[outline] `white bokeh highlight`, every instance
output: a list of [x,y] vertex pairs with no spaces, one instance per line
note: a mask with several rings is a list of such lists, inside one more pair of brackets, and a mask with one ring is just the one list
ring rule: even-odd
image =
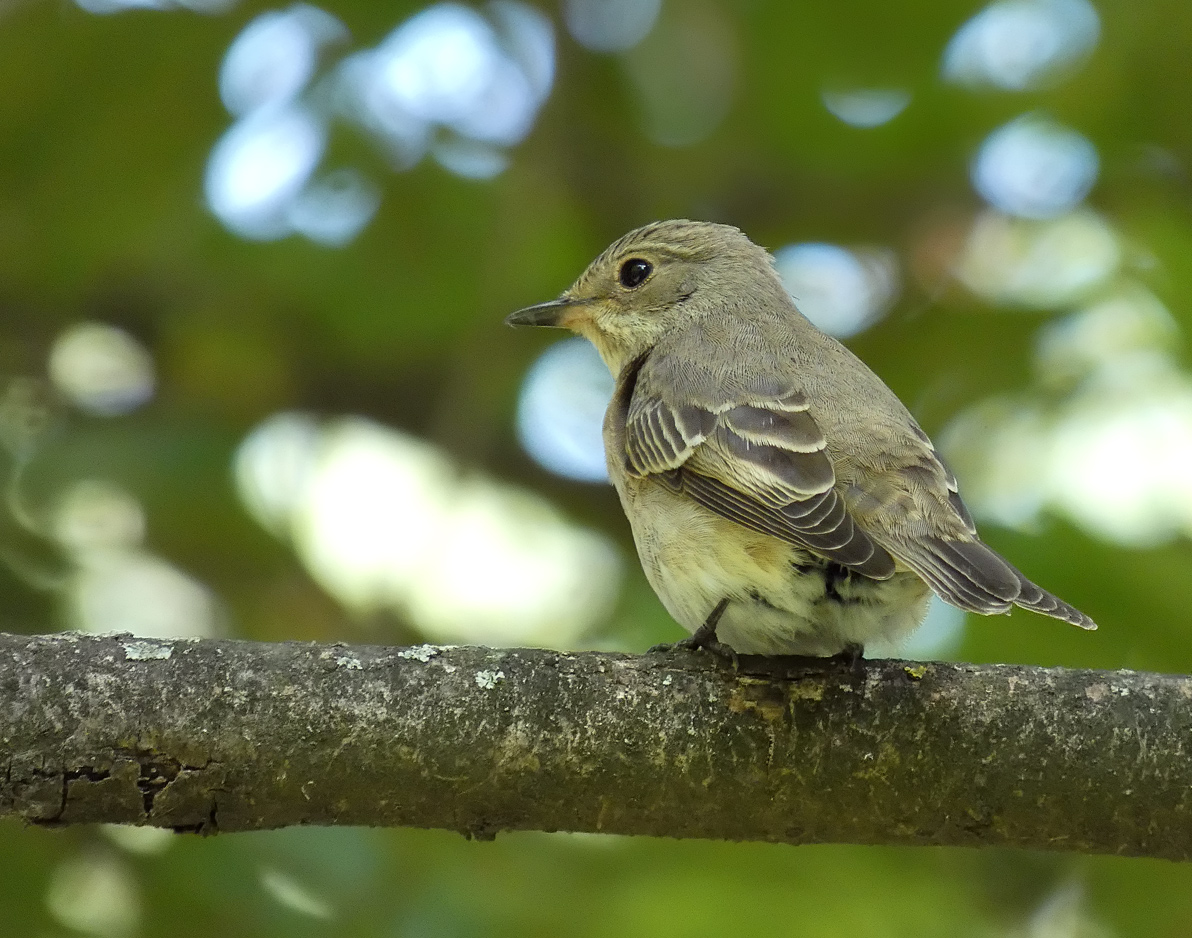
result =
[[1063,389],[1092,376],[1104,377],[1120,374],[1124,382],[1137,375],[1148,375],[1162,371],[1179,346],[1180,330],[1172,314],[1151,291],[1138,283],[1126,282],[1103,294],[1077,312],[1048,322],[1038,333],[1034,357],[1037,375],[1041,383]]
[[315,419],[302,413],[287,412],[274,415],[243,439],[237,449],[233,463],[233,476],[242,502],[255,520],[275,535],[288,537],[291,531],[292,515],[311,483],[317,464],[322,431]]
[[156,638],[207,638],[218,634],[220,615],[215,597],[203,584],[163,559],[142,551],[109,551],[87,553],[70,589],[70,612],[74,628],[98,634],[127,633],[138,636]]
[[371,220],[379,208],[381,199],[379,188],[359,171],[344,167],[312,181],[287,204],[285,217],[290,227],[315,242],[330,247],[341,247],[351,242]]
[[101,824],[97,827],[105,837],[124,852],[142,857],[156,857],[166,852],[178,840],[172,829],[120,824]]
[[147,522],[142,507],[130,493],[107,481],[85,479],[68,488],[55,505],[50,525],[53,536],[75,563],[64,593],[67,618],[74,629],[100,634],[124,632],[143,637],[170,638],[215,636],[220,630],[221,613],[213,593],[195,579],[142,547]]
[[562,14],[569,33],[579,44],[592,51],[606,53],[622,52],[635,46],[647,36],[654,26],[662,6],[661,0],[563,0]]
[[272,240],[293,233],[287,214],[322,158],[326,142],[326,127],[316,114],[300,105],[254,112],[234,124],[215,146],[208,163],[205,186],[207,202],[212,212],[233,232],[252,240]]
[[1027,114],[993,131],[982,144],[972,164],[971,175],[974,187],[990,204],[1004,213],[1030,219],[1045,219],[1058,216],[1075,208],[1091,190],[1099,172],[1099,159],[1095,147],[1080,134],[1037,114]]
[[852,90],[826,89],[821,93],[821,99],[826,109],[845,124],[860,128],[874,128],[888,123],[904,111],[911,101],[911,93],[902,88],[869,88]]
[[509,163],[509,159],[505,152],[499,148],[472,141],[458,139],[436,140],[429,151],[438,164],[453,173],[464,178],[482,180],[494,178],[506,169]]
[[52,518],[54,538],[64,547],[74,553],[83,554],[102,551],[121,551],[138,548],[144,539],[146,527],[146,518],[141,505],[130,493],[110,483],[98,480],[83,480],[70,487],[59,501]]
[[428,155],[455,175],[477,180],[492,179],[508,166],[507,149],[526,137],[553,84],[555,56],[553,27],[540,11],[516,0],[492,0],[482,11],[454,2],[434,3],[400,24],[375,48],[351,53],[319,76],[329,48],[346,43],[349,34],[339,19],[308,3],[259,15],[240,32],[224,55],[219,78],[221,99],[236,121],[211,150],[203,187],[208,207],[227,229],[246,239],[266,241],[298,234],[327,247],[342,247],[353,241],[374,217],[382,201],[379,187],[355,167],[321,170],[333,119],[344,119],[367,132],[397,169],[409,169]]
[[1058,383],[1066,394],[1024,394],[1018,398],[991,399],[961,414],[940,440],[961,478],[966,498],[976,514],[1013,527],[1031,528],[1047,510],[1062,514],[1095,536],[1130,547],[1148,547],[1192,532],[1192,382],[1173,357],[1177,338],[1174,320],[1156,297],[1142,285],[1126,281],[1045,330],[1040,338],[1036,356],[1043,387]]
[[305,917],[329,922],[337,917],[333,905],[309,886],[288,873],[271,866],[264,866],[259,870],[258,879],[263,892],[282,907]]
[[[487,107],[493,98],[500,100],[504,92],[514,101],[525,101],[524,76],[512,74],[510,62],[502,53],[491,25],[479,13],[465,6],[447,3],[435,5],[414,16],[391,35],[378,51],[378,77],[396,104],[417,119],[470,128],[489,119],[492,124],[481,131],[506,137],[517,134],[525,121],[521,113],[489,113]],[[501,87],[512,80],[514,88]]]
[[142,897],[134,870],[125,860],[108,850],[91,847],[60,863],[50,875],[44,902],[50,914],[57,923],[78,933],[104,938],[126,938],[137,933],[142,918]]
[[800,311],[821,330],[835,337],[844,338],[857,334],[881,318],[897,297],[899,290],[899,270],[896,255],[888,249],[862,248],[853,250],[833,244],[810,242],[784,246],[774,252],[775,268]]
[[1034,221],[1010,217],[992,210],[981,213],[974,221],[955,266],[955,274],[962,283],[985,300],[996,305],[1029,309],[1062,308],[1083,300],[1107,282],[1121,266],[1122,250],[1117,234],[1100,215],[1084,208],[1048,221]]
[[1050,463],[1049,487],[1055,506],[1092,533],[1129,546],[1146,547],[1169,540],[1180,534],[1192,534],[1192,425],[1192,386],[1184,376],[1173,369],[1152,374],[1144,385],[1102,387],[1088,390],[1056,426]]
[[941,70],[946,81],[971,88],[989,88],[1010,91],[1024,91],[1043,85],[1083,61],[1097,45],[1100,33],[1100,21],[1095,9],[1085,0],[998,0],[985,8],[959,28],[946,47]]
[[565,647],[607,617],[619,591],[623,565],[617,549],[603,536],[568,523],[546,502],[528,492],[465,473],[433,445],[358,417],[321,424],[301,415],[279,414],[248,435],[236,457],[235,474],[241,497],[254,515],[288,538],[311,575],[344,605],[362,612],[388,609],[405,616],[433,640],[499,644],[534,643]]
[[235,4],[236,0],[75,0],[77,6],[85,11],[95,14],[106,15],[132,10],[156,10],[160,11],[181,10],[189,10],[199,13],[212,15],[228,12]]
[[560,341],[543,352],[526,374],[518,402],[517,419],[518,437],[527,453],[547,470],[567,478],[588,482],[606,482],[608,478],[602,434],[603,417],[614,390],[613,378],[593,346],[585,339],[577,337]]
[[320,50],[324,45],[347,39],[347,29],[334,17],[317,7],[299,3],[284,11],[267,12],[252,20],[236,37],[225,54],[219,73],[219,88],[222,101],[232,115],[241,116],[264,107],[277,106],[295,100],[307,86],[317,70]]
[[85,321],[67,328],[54,340],[49,356],[48,369],[51,382],[65,397],[82,410],[100,416],[114,416],[128,413],[148,402],[154,394],[156,383],[154,362],[148,350],[127,332],[109,324]]
[[533,7],[510,0],[499,0],[486,7],[487,16],[459,3],[438,3],[422,11],[399,26],[375,48],[350,56],[337,71],[337,100],[340,111],[377,137],[400,168],[413,165],[445,135],[435,156],[448,168],[465,167],[463,174],[482,179],[495,173],[491,156],[485,161],[488,171],[479,171],[479,160],[457,157],[453,165],[450,148],[442,149],[453,139],[488,148],[490,155],[523,140],[551,89],[554,75],[554,33],[549,21]]

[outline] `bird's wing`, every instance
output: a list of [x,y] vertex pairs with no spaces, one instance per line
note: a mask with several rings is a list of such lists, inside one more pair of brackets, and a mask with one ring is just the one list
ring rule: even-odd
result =
[[651,476],[727,519],[786,541],[873,579],[892,577],[897,562],[919,575],[942,598],[957,607],[986,615],[1008,611],[1015,604],[1087,629],[1096,627],[1090,618],[1032,582],[978,538],[974,522],[960,497],[955,478],[939,458],[928,438],[907,414],[907,435],[899,441],[900,460],[888,452],[869,454],[883,469],[860,474],[860,480],[842,484],[830,458],[825,437],[810,412],[807,397],[795,387],[778,394],[702,394],[700,403],[673,403],[652,370],[638,364],[619,393],[618,412],[625,470],[636,478]]
[[894,558],[855,523],[836,487],[836,477],[823,434],[809,412],[805,394],[793,389],[779,396],[731,398],[714,403],[671,403],[647,381],[639,381],[622,404],[624,466],[635,477],[652,476],[718,514],[754,530],[774,536],[874,579],[886,579],[895,573]]

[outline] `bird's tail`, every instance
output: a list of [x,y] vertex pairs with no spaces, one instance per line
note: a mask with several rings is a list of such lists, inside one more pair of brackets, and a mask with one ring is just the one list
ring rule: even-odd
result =
[[1086,630],[1095,630],[1098,626],[1089,616],[1035,584],[1014,568],[1011,567],[1018,576],[1022,587],[1019,595],[1013,602],[1020,607],[1056,618]]
[[986,615],[1008,612],[1015,605],[1056,618],[1087,630],[1097,629],[1091,618],[1034,583],[988,546],[977,540],[955,540],[928,536],[928,538],[882,544],[925,581],[944,600],[960,608]]

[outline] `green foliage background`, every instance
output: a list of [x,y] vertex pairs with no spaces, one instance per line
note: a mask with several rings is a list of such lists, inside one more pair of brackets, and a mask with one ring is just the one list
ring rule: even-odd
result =
[[[51,340],[70,323],[94,318],[126,328],[154,352],[161,392],[144,410],[112,421],[67,414],[42,446],[28,479],[33,500],[48,500],[73,478],[108,477],[135,493],[147,507],[150,547],[210,585],[228,608],[234,633],[245,638],[408,641],[419,637],[407,622],[356,623],[307,577],[289,550],[255,526],[237,500],[228,471],[233,448],[254,424],[279,409],[365,414],[433,441],[469,465],[542,491],[577,520],[611,534],[631,553],[628,531],[610,489],[564,482],[537,468],[517,447],[511,417],[522,373],[551,337],[511,333],[500,322],[511,309],[556,295],[608,241],[646,220],[684,215],[734,223],[771,248],[798,240],[889,243],[909,257],[924,225],[978,208],[966,171],[973,150],[992,128],[1039,107],[1094,141],[1103,165],[1091,202],[1156,259],[1147,280],[1185,330],[1192,327],[1192,118],[1192,5],[1176,0],[1101,3],[1102,40],[1092,59],[1068,80],[1028,94],[972,93],[940,82],[940,54],[949,37],[979,6],[969,0],[806,2],[698,0],[698,13],[727,33],[735,64],[731,111],[707,140],[679,149],[650,142],[631,75],[649,50],[622,58],[583,51],[560,28],[557,83],[533,131],[494,181],[465,181],[428,162],[394,175],[360,136],[339,128],[332,147],[382,178],[385,198],[377,218],[351,246],[335,251],[298,239],[252,244],[227,233],[203,208],[201,182],[209,149],[230,123],[216,92],[217,67],[230,40],[265,5],[246,3],[218,16],[143,11],[98,18],[63,2],[10,1],[0,7],[0,372],[41,376]],[[968,936],[1186,935],[1192,933],[1192,869],[1147,861],[970,851],[743,845],[540,835],[503,836],[490,845],[435,831],[300,830],[177,841],[159,855],[128,854],[95,830],[50,832],[0,824],[0,935],[68,935],[46,910],[45,895],[54,869],[87,851],[127,870],[141,899],[140,934],[173,936],[778,935]],[[1139,551],[1099,542],[1054,518],[1032,537],[986,526],[987,540],[1102,624],[1089,635],[1026,614],[969,622],[961,659],[1192,671],[1192,553],[1186,540]],[[957,287],[909,277],[901,302],[885,320],[850,343],[935,434],[967,404],[1030,384],[1032,341],[1048,313],[993,311]],[[835,120],[818,100],[825,81],[906,86],[915,96],[907,112],[886,126],[862,131]],[[679,635],[634,568],[609,634],[641,647]],[[10,571],[0,569],[0,628],[33,633],[61,625],[60,603]],[[346,23],[358,45],[372,45],[419,5],[336,0],[325,7]],[[279,869],[334,910],[329,921],[287,909],[259,886],[262,869]],[[1069,917],[1038,911],[1057,896],[1075,895]],[[664,17],[689,9],[697,0],[669,0]],[[1144,157],[1157,149],[1171,158],[1162,172]]]

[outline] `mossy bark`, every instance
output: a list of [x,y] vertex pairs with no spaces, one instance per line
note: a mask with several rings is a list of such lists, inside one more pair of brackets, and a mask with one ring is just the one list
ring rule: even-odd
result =
[[1187,859],[1192,851],[1192,678],[1141,673],[870,660],[853,667],[831,660],[743,658],[737,672],[699,653],[667,652],[641,656],[472,647],[389,647],[0,634],[0,814],[43,825],[106,821],[208,833],[295,825],[401,825],[452,829],[481,839],[505,830],[561,830],[763,841],[1027,847]]

